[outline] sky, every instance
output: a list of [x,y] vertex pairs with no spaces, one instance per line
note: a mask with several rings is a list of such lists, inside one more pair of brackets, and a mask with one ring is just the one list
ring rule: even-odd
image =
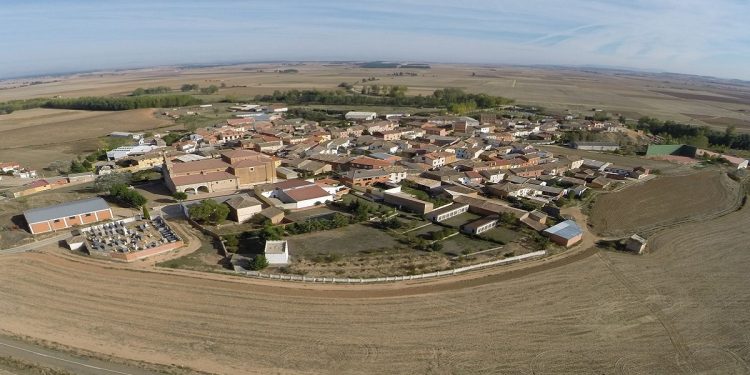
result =
[[401,0],[393,1],[338,0],[210,1],[182,0],[1,0],[0,16],[0,78],[54,73],[183,64],[293,60],[303,61],[361,60],[501,64],[596,66],[622,67],[750,80],[750,0],[535,0],[513,1],[458,0],[442,1]]

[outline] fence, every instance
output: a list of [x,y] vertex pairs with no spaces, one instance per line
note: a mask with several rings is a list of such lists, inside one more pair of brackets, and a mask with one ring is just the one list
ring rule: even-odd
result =
[[426,279],[430,278],[453,275],[487,267],[518,262],[523,260],[541,257],[546,255],[546,251],[542,250],[526,254],[493,261],[448,270],[422,274],[372,278],[347,278],[325,277],[310,277],[298,275],[292,275],[270,274],[254,271],[249,271],[242,269],[235,271],[238,273],[257,278],[318,283],[343,283],[347,284],[374,283],[401,281]]

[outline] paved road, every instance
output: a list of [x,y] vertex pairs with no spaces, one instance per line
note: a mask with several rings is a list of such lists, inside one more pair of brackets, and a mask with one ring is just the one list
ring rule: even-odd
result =
[[0,356],[9,356],[27,362],[36,364],[45,367],[64,370],[77,375],[155,375],[156,373],[139,368],[125,365],[112,363],[95,359],[81,357],[44,348],[8,337],[0,336]]
[[25,252],[33,250],[53,244],[66,239],[73,235],[68,231],[64,231],[66,232],[62,232],[56,236],[15,247],[7,249],[1,249],[0,254],[11,254]]

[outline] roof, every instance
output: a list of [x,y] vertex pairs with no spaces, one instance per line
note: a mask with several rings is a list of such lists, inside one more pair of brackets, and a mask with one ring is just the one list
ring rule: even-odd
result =
[[314,185],[300,187],[286,190],[283,192],[293,200],[297,202],[302,201],[313,199],[327,197],[331,195],[328,192],[318,185],[312,184]]
[[390,176],[390,173],[384,170],[380,169],[354,169],[345,173],[343,176],[350,179],[355,180],[353,179],[368,178],[377,177]]
[[372,166],[381,167],[386,167],[392,165],[392,163],[381,159],[377,159],[368,157],[360,157],[350,161],[350,164],[368,165]]
[[171,172],[176,173],[180,173],[195,172],[205,170],[217,169],[221,169],[229,167],[229,164],[219,159],[205,159],[203,160],[198,160],[181,163],[176,163],[171,166]]
[[264,209],[259,213],[267,218],[271,218],[280,215],[284,215],[285,213],[286,212],[282,209],[277,207],[272,206]]
[[313,184],[311,182],[299,179],[291,179],[283,181],[273,184],[273,187],[277,189],[284,190],[300,187]]
[[185,185],[208,182],[214,181],[218,181],[230,179],[237,179],[234,175],[224,171],[218,171],[220,172],[215,172],[203,174],[199,174],[183,176],[178,176],[172,177],[173,183],[178,186]]
[[267,240],[265,244],[264,253],[267,254],[285,254],[287,247],[287,240],[279,240],[275,241],[271,240]]
[[583,234],[582,229],[572,220],[565,220],[545,230],[544,232],[551,235],[555,235],[567,239],[571,239],[575,237]]
[[484,225],[498,221],[498,217],[494,215],[489,215],[491,216],[484,217],[463,225],[463,229],[470,230],[475,229]]
[[111,209],[105,200],[97,197],[89,199],[74,201],[46,207],[27,210],[23,213],[26,219],[27,223],[34,223],[82,214]]
[[225,201],[225,203],[236,210],[250,207],[259,206],[261,205],[261,202],[254,198],[250,197],[246,195],[238,195],[240,196],[235,196]]
[[436,216],[453,211],[463,209],[468,207],[468,204],[462,203],[453,203],[449,205],[441,208],[439,208],[434,210],[429,213],[431,215]]
[[528,212],[524,210],[509,206],[501,201],[477,197],[473,197],[462,195],[454,198],[454,202],[465,203],[473,207],[486,211],[488,211],[499,214],[505,212],[510,213],[519,218],[528,214]]

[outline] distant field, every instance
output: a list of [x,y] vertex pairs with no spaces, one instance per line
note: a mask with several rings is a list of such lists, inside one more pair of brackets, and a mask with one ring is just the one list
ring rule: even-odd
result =
[[653,228],[687,219],[696,220],[736,207],[739,197],[738,184],[727,177],[724,173],[716,171],[706,171],[690,175],[658,178],[617,192],[604,194],[598,197],[592,210],[590,218],[594,231],[607,236],[626,236],[635,233],[651,233]]
[[164,119],[158,119],[153,116],[153,110],[144,109],[116,112],[98,112],[46,109],[33,109],[0,116],[0,161],[15,161],[39,170],[55,160],[68,160],[84,153],[94,151],[101,146],[98,139],[114,131],[144,131],[170,125],[171,121]]
[[[376,81],[368,81],[363,84],[394,85],[407,85],[409,95],[423,94],[428,95],[438,88],[457,87],[472,92],[480,92],[514,98],[520,103],[540,106],[557,111],[569,109],[586,115],[594,107],[633,117],[646,115],[722,128],[731,123],[750,132],[750,88],[746,85],[724,85],[667,77],[651,77],[634,73],[605,74],[579,70],[504,66],[500,67],[459,65],[433,65],[433,69],[366,69],[348,65],[323,65],[313,63],[294,66],[299,72],[295,74],[279,74],[270,71],[284,67],[278,64],[261,64],[189,69],[165,68],[63,77],[54,82],[10,89],[0,90],[0,101],[59,95],[66,97],[93,95],[125,95],[140,87],[170,86],[176,90],[184,83],[193,83],[204,86],[225,84],[218,94],[245,97],[271,93],[275,90],[304,89],[335,89],[343,81],[361,87],[363,78],[375,77]],[[720,120],[707,123],[684,113],[697,114]],[[394,76],[393,73],[415,72],[416,76]]]

